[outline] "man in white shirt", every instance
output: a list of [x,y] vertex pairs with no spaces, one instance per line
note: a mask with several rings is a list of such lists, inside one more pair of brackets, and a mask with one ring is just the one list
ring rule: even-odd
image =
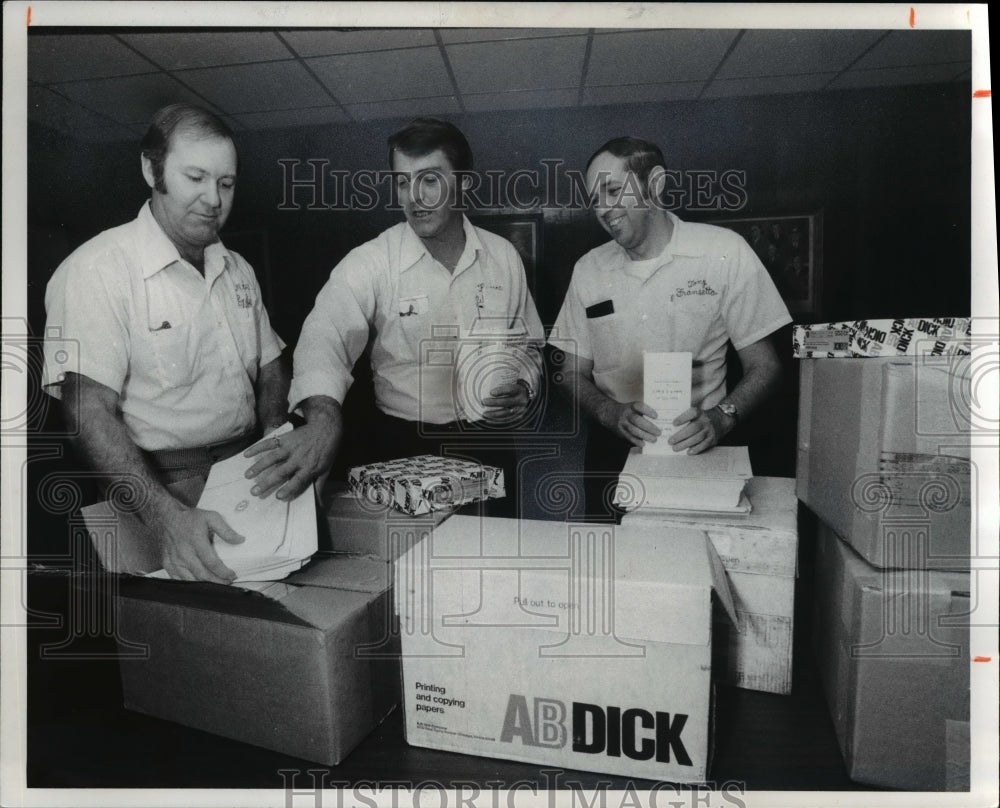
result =
[[[538,389],[544,333],[527,285],[521,259],[509,241],[472,225],[462,212],[461,193],[471,182],[472,152],[463,134],[451,123],[424,117],[389,138],[389,154],[396,190],[407,219],[353,250],[334,269],[303,326],[295,354],[290,406],[301,410],[306,423],[281,439],[281,446],[261,445],[262,458],[254,467],[261,497],[276,489],[278,498],[291,498],[331,466],[344,428],[341,407],[353,379],[352,368],[369,344],[377,409],[372,460],[423,454],[459,453],[495,465],[499,454],[480,450],[510,436],[510,427],[522,422]],[[512,448],[504,453],[508,508],[494,506],[492,513],[516,514],[516,483]],[[509,373],[491,383],[491,356],[506,356]],[[479,401],[475,394],[481,381],[485,386]]]
[[[780,363],[768,336],[792,320],[771,279],[747,243],[731,230],[681,221],[660,202],[666,172],[665,161],[658,147],[647,141],[627,137],[611,140],[595,152],[586,169],[587,187],[596,216],[613,240],[587,253],[575,266],[569,289],[548,342],[564,354],[563,385],[590,420],[585,466],[585,491],[588,516],[613,519],[616,515],[609,496],[629,450],[660,439],[668,440],[675,451],[702,452],[713,446],[772,395],[780,381]],[[643,351],[688,351],[692,353],[692,406],[674,421],[675,431],[664,437],[652,420],[658,416],[643,401]],[[743,367],[743,377],[731,392],[726,390],[726,350],[731,341]]]
[[[174,104],[159,110],[142,142],[142,173],[152,193],[135,220],[101,233],[74,251],[56,270],[46,289],[45,390],[60,399],[77,452],[94,468],[112,478],[118,476],[136,486],[137,516],[161,538],[163,567],[174,578],[228,583],[234,576],[212,548],[213,537],[232,543],[243,541],[218,514],[185,506],[164,485],[194,477],[205,478],[212,463],[243,451],[263,429],[278,426],[286,419],[290,371],[282,356],[284,344],[272,330],[252,267],[220,242],[219,234],[233,206],[238,162],[233,136],[224,122],[209,111],[189,104]],[[79,353],[74,372],[64,372],[66,345],[76,345]]]

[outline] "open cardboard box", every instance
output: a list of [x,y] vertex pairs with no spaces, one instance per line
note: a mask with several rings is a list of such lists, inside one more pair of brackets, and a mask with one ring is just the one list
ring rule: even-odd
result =
[[434,529],[429,539],[413,546],[396,564],[396,607],[400,621],[406,737],[410,744],[476,755],[678,782],[705,781],[710,756],[712,631],[712,592],[735,623],[736,615],[722,563],[703,531],[685,529],[651,531],[613,526],[456,516]]
[[[398,638],[390,631],[391,583],[385,562],[364,557],[316,557],[304,568],[260,592],[209,583],[173,581],[121,575],[114,601],[117,641],[130,652],[119,661],[126,708],[326,765],[337,764],[399,704]],[[154,536],[131,530],[139,522],[126,514],[119,519],[107,503],[85,509],[83,516],[105,566],[113,573],[140,573],[159,568]],[[135,655],[136,646],[145,647],[145,654]]]

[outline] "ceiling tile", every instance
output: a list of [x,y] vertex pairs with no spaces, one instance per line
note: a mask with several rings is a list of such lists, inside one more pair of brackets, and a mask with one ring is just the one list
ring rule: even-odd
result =
[[108,126],[111,122],[102,116],[89,111],[72,101],[39,85],[30,84],[28,88],[27,118],[56,129],[73,132],[78,129],[91,127]]
[[452,65],[460,92],[467,93],[559,88],[579,86],[586,45],[586,36],[555,38],[516,40],[447,46],[446,50]]
[[352,31],[332,30],[286,30],[278,32],[295,50],[300,56],[308,57],[352,53],[364,53],[373,51],[437,45],[432,29],[361,29]]
[[27,38],[28,60],[28,76],[31,80],[42,83],[70,80],[77,80],[154,72],[157,68],[110,35],[66,34],[36,34],[32,32]]
[[827,73],[816,73],[793,76],[777,76],[750,78],[717,79],[708,86],[702,96],[704,98],[714,98],[738,96],[752,96],[816,91],[821,89],[836,76],[836,71]]
[[586,80],[588,85],[631,84],[655,81],[689,81],[709,78],[738,32],[727,30],[655,30],[648,31],[595,35]]
[[951,63],[949,64],[921,65],[871,70],[850,70],[840,76],[830,85],[829,89],[853,88],[883,86],[897,86],[917,84],[927,84],[949,82],[962,67],[962,63]]
[[574,88],[558,90],[540,90],[516,92],[462,95],[465,109],[471,112],[497,110],[540,109],[573,106],[577,103],[578,89]]
[[451,95],[455,92],[438,47],[365,54],[351,54],[308,59],[307,63],[335,97],[343,104]]
[[77,82],[69,82],[56,86],[60,91],[82,105],[121,123],[134,123],[147,125],[155,112],[165,105],[182,101],[203,104],[203,100],[166,74],[151,74]]
[[329,106],[318,108],[281,110],[265,112],[242,113],[232,116],[250,130],[286,127],[307,126],[325,124],[337,124],[347,122],[348,118],[340,108],[335,106]]
[[454,96],[438,96],[425,98],[396,100],[346,105],[347,110],[356,120],[363,121],[388,118],[405,118],[410,119],[423,116],[445,114],[457,114],[461,112],[459,105]]
[[585,87],[583,97],[583,103],[589,105],[613,105],[643,102],[652,102],[696,99],[704,86],[703,80],[693,82],[676,82],[666,83]]
[[286,59],[291,57],[289,50],[273,33],[254,31],[222,31],[212,32],[124,34],[122,38],[158,65],[168,70]]
[[971,35],[970,31],[954,30],[924,31],[893,31],[854,66],[859,69],[908,66],[913,65],[950,62],[971,61]]
[[587,33],[587,29],[571,28],[558,29],[554,28],[446,28],[440,30],[441,39],[445,43],[461,43],[561,36],[579,35]]
[[882,35],[880,31],[864,30],[826,30],[822,31],[786,30],[747,30],[715,76],[720,79],[832,72],[840,72],[875,42]]
[[331,99],[319,84],[297,60],[181,71],[176,76],[217,106],[229,113],[250,112],[301,107],[316,107],[330,105]]

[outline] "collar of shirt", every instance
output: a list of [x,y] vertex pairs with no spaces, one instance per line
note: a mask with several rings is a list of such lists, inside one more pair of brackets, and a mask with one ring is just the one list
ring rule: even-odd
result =
[[[655,269],[670,264],[675,256],[698,258],[704,256],[706,252],[704,245],[692,232],[690,226],[670,211],[665,211],[673,225],[673,232],[670,240],[658,258],[658,264]],[[624,248],[613,241],[609,243],[617,260],[603,262],[598,266],[605,271],[624,271],[643,280],[649,279],[655,271],[641,271],[634,273],[629,272],[630,264],[643,262],[633,262]]]
[[[428,249],[407,222],[405,226],[402,242],[400,248],[400,271],[404,272],[417,264],[425,255],[431,257]],[[480,251],[486,251],[475,228],[463,213],[463,230],[465,237],[465,246],[453,273],[454,278],[474,263]]]
[[[155,219],[152,213],[149,200],[140,211],[137,220],[139,227],[139,242],[141,250],[142,273],[144,279],[148,279],[160,271],[182,260],[179,252]],[[228,261],[227,252],[220,240],[206,247],[204,252],[205,266],[205,278],[210,286],[225,269]]]

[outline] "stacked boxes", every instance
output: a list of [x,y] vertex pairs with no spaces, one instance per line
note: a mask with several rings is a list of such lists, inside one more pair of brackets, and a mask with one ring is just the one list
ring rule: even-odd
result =
[[[796,495],[820,518],[817,546],[815,640],[826,695],[849,775],[859,782],[911,790],[944,788],[967,782],[967,737],[960,732],[969,718],[969,580],[974,468],[970,463],[969,372],[967,333],[959,327],[954,335],[930,334],[905,356],[811,359],[802,362]],[[965,772],[951,771],[965,761]]]
[[741,628],[739,632],[730,630],[720,655],[723,666],[720,681],[748,689],[789,695],[792,685],[793,617],[798,544],[797,503],[794,489],[795,481],[790,478],[755,477],[749,482],[744,494],[753,508],[749,515],[684,515],[680,512],[641,508],[622,517],[622,526],[642,526],[666,530],[679,527],[696,527],[706,531],[726,569]]
[[969,719],[969,572],[918,570],[878,570],[864,560],[828,526],[820,525],[817,545],[816,629],[814,638],[824,689],[849,777],[862,783],[913,790],[941,790],[968,785],[968,732],[959,732]]
[[954,408],[962,399],[964,365],[936,357],[805,360],[801,365],[797,471],[797,496],[874,566],[896,568],[969,569],[972,473],[969,434],[962,432],[962,414]]

